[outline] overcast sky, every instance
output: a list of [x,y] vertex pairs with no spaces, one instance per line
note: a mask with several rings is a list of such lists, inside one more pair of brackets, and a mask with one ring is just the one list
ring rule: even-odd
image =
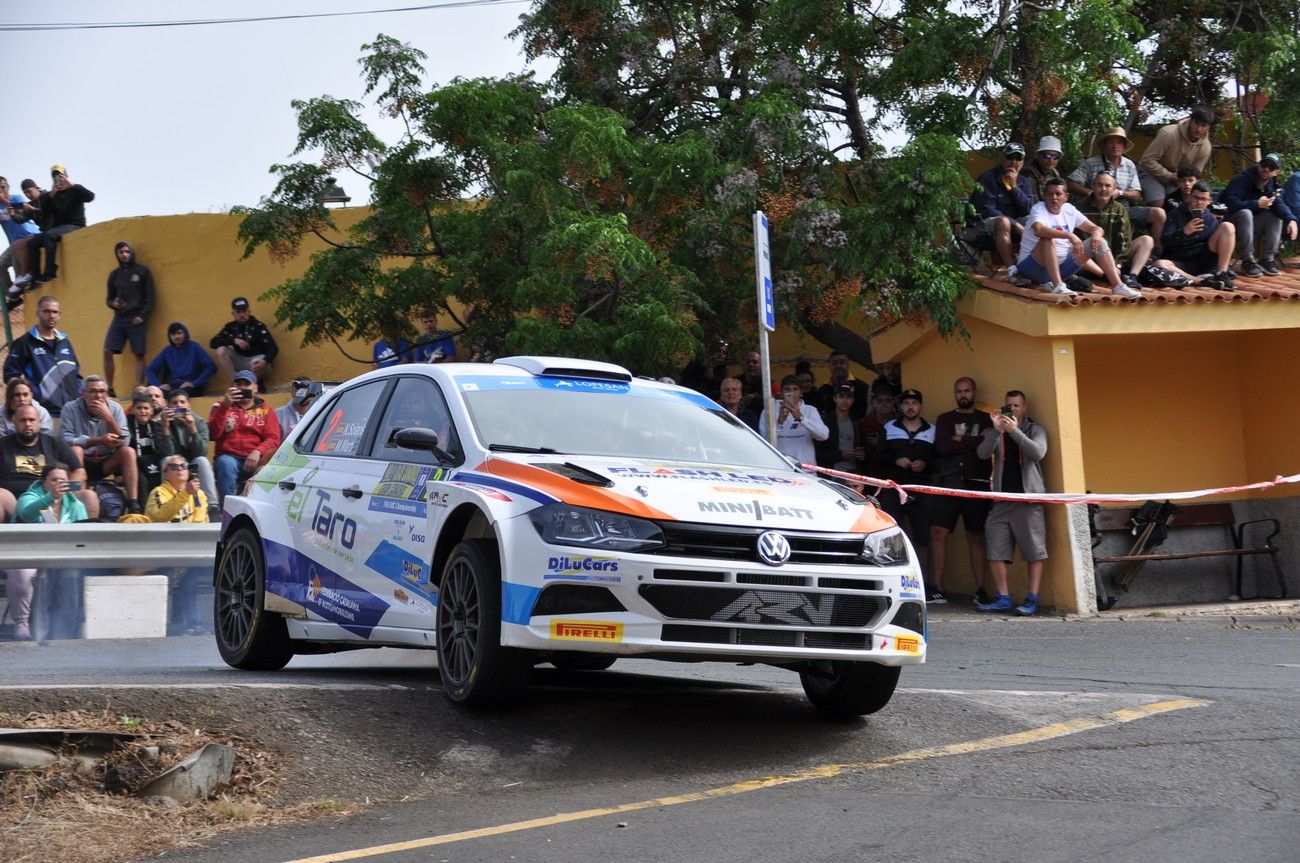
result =
[[[361,100],[360,46],[383,32],[425,51],[426,83],[431,87],[458,77],[500,76],[525,70],[519,44],[508,37],[527,2],[496,2],[487,5],[340,17],[193,26],[0,32],[10,65],[8,111],[0,169],[16,192],[20,179],[31,178],[48,188],[51,163],[66,164],[70,178],[97,193],[86,212],[92,224],[123,216],[225,211],[235,204],[251,205],[274,188],[269,166],[289,159],[296,136],[291,100],[325,95]],[[89,0],[0,1],[0,25],[149,22],[363,11],[429,5],[436,0],[226,0],[220,3],[119,0],[111,4]],[[339,177],[354,204],[364,202],[366,193],[358,178]]]

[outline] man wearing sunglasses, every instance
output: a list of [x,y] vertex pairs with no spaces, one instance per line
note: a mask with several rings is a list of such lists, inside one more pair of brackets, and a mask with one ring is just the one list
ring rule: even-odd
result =
[[1034,158],[1024,169],[1025,174],[1029,177],[1033,191],[1033,199],[1034,203],[1044,200],[1047,181],[1053,179],[1064,179],[1064,175],[1059,172],[1063,150],[1060,140],[1053,136],[1043,136],[1039,141]]
[[981,220],[980,229],[984,235],[991,237],[1000,260],[1007,263],[1013,261],[1012,240],[1019,242],[1025,220],[1034,201],[1034,191],[1031,181],[1022,172],[1026,153],[1020,143],[1012,141],[1003,148],[1000,163],[981,173],[977,179],[978,187],[971,197],[971,203]]

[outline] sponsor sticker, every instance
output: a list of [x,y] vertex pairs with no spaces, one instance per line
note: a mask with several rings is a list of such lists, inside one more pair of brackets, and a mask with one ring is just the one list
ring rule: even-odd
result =
[[609,473],[619,477],[697,481],[702,481],[740,486],[803,486],[809,483],[796,478],[770,474],[749,473],[735,470],[706,468],[696,468],[666,465],[652,467],[640,465],[607,468]]
[[919,637],[913,636],[900,636],[895,637],[896,648],[899,652],[911,654],[919,654],[920,650],[920,641]]
[[903,591],[918,592],[922,589],[920,579],[912,575],[904,574],[901,578],[901,588]]
[[815,519],[813,510],[806,508],[781,506],[763,503],[757,499],[751,502],[721,501],[705,501],[696,502],[700,512],[707,513],[724,514],[731,513],[752,516],[755,520],[762,521],[765,517],[794,518],[810,520]]
[[623,623],[612,622],[571,620],[553,620],[550,625],[550,639],[555,640],[586,641],[616,643],[623,640]]
[[574,580],[596,583],[617,584],[622,582],[621,576],[613,575],[619,571],[619,560],[611,557],[582,557],[552,556],[547,559],[547,571],[543,578],[547,580],[557,579]]

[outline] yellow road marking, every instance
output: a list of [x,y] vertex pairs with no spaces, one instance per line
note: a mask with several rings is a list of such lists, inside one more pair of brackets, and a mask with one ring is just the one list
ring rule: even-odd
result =
[[298,859],[286,863],[342,863],[371,857],[523,831],[641,810],[679,805],[738,795],[772,787],[829,778],[848,772],[880,769],[913,762],[1002,749],[1053,739],[1105,727],[1134,721],[1163,713],[1208,705],[1206,700],[1185,698],[1161,701],[1138,707],[1118,709],[1099,716],[1069,720],[1019,732],[910,751],[868,762],[824,765],[800,772],[747,780],[703,791],[565,813],[418,839]]

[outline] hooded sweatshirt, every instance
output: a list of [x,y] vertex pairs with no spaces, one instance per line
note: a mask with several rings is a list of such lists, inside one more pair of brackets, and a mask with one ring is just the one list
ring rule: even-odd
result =
[[[146,368],[146,377],[150,385],[175,389],[188,380],[194,387],[196,392],[201,392],[216,372],[216,365],[206,351],[198,344],[192,341],[188,330],[182,322],[172,322],[168,328],[169,337],[168,343]],[[171,343],[170,334],[177,329],[184,334],[184,339],[179,346]]]
[[[155,305],[155,291],[153,278],[149,269],[137,262],[133,247],[125,241],[119,241],[114,248],[114,256],[119,265],[108,275],[106,303],[116,316],[127,318],[141,317],[147,320]],[[125,247],[130,253],[129,262],[123,263],[117,259],[117,251]],[[113,300],[122,299],[126,304],[120,308],[113,307]]]

